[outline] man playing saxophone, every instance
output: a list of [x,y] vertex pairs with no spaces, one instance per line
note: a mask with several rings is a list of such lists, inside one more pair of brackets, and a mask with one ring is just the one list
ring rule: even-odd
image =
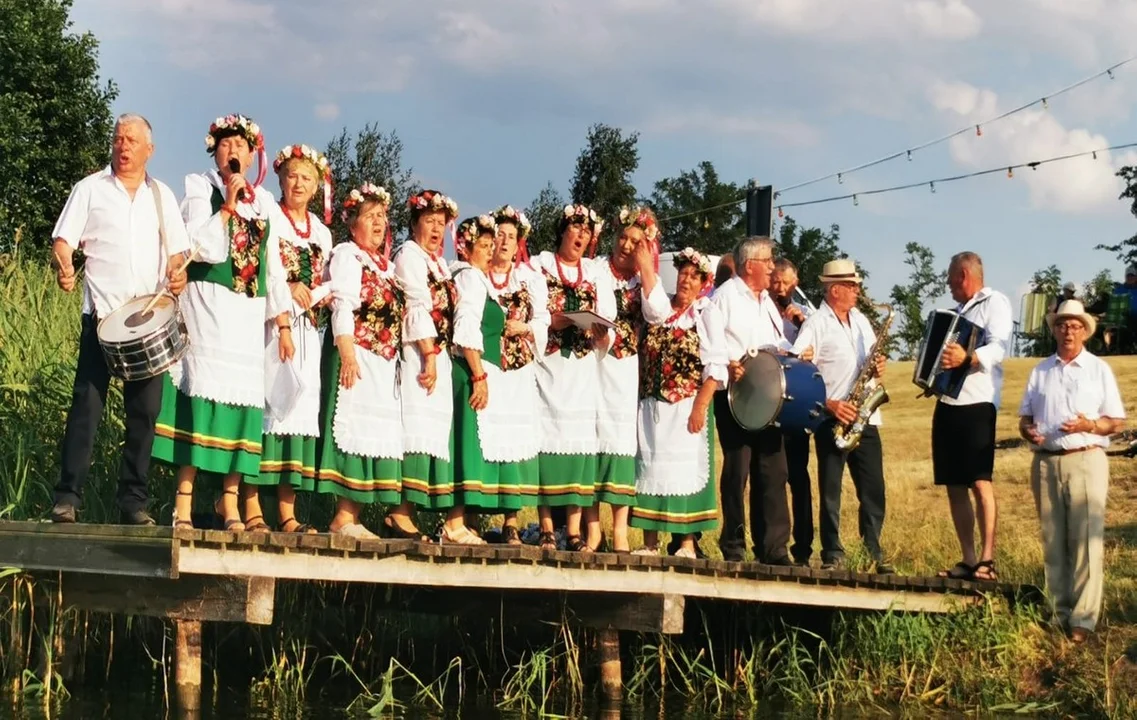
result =
[[[824,303],[803,323],[791,353],[802,356],[812,347],[813,359],[825,382],[827,398],[826,405],[831,417],[813,434],[818,467],[822,569],[834,569],[844,566],[845,550],[840,539],[839,529],[843,473],[847,464],[859,499],[858,522],[861,538],[879,574],[896,572],[884,558],[880,543],[880,535],[885,513],[885,490],[880,433],[881,413],[875,406],[887,401],[887,395],[874,391],[885,370],[885,353],[880,352],[891,318],[891,310],[882,331],[880,344],[870,321],[855,307],[860,294],[862,280],[852,260],[841,259],[825,263],[820,278],[824,291]],[[867,421],[858,436],[852,426],[867,413]]]

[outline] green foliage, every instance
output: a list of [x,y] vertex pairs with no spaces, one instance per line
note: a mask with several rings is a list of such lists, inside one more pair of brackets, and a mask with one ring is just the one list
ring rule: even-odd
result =
[[[1099,244],[1094,247],[1098,250],[1103,250],[1113,253],[1122,264],[1127,265],[1137,262],[1137,234],[1113,244]],[[1118,199],[1130,201],[1130,211],[1137,218],[1137,166],[1124,166],[1117,171],[1115,175],[1125,180],[1126,186]]]
[[712,162],[703,160],[695,169],[683,171],[676,177],[662,179],[655,183],[650,202],[661,221],[662,243],[664,251],[674,251],[689,246],[706,253],[721,255],[730,252],[744,234],[745,220],[743,206],[737,202],[744,194],[739,184],[721,181]]
[[1090,305],[1096,300],[1112,293],[1115,283],[1112,277],[1110,269],[1106,268],[1101,270],[1089,281],[1083,285],[1082,292],[1082,296],[1086,305]]
[[0,154],[5,166],[0,178],[0,251],[12,252],[17,228],[23,227],[23,241],[45,258],[54,222],[74,183],[108,163],[113,124],[111,105],[118,92],[112,81],[99,85],[96,40],[91,33],[74,34],[68,16],[72,0],[0,0]]
[[529,255],[534,256],[543,251],[555,251],[558,245],[557,225],[563,209],[566,202],[550,181],[524,211],[531,223],[532,227],[530,235],[527,241]]
[[[384,134],[376,123],[368,123],[357,134],[353,142],[345,129],[329,142],[325,154],[332,169],[334,202],[331,228],[334,241],[342,241],[351,237],[339,214],[340,205],[350,191],[364,182],[370,182],[385,188],[391,194],[390,223],[396,246],[409,237],[409,212],[406,200],[421,189],[414,177],[412,168],[403,166],[403,143],[394,130]],[[315,204],[323,204],[319,192],[313,202],[313,212],[317,212]]]
[[849,257],[839,246],[840,235],[838,226],[834,224],[826,231],[816,227],[810,228],[800,227],[793,218],[787,216],[781,224],[777,234],[777,254],[792,261],[797,268],[800,288],[815,304],[819,304],[823,298],[822,286],[819,280],[824,263],[837,259]]
[[912,359],[918,351],[925,331],[925,304],[944,294],[947,286],[947,272],[935,270],[935,258],[932,249],[915,242],[908,242],[905,248],[905,264],[911,268],[908,285],[894,285],[890,294],[897,320],[894,333],[901,359]]
[[1032,277],[1031,282],[1031,292],[1044,294],[1050,296],[1056,296],[1060,293],[1063,282],[1061,271],[1055,264],[1048,267],[1036,271]]
[[636,199],[636,191],[631,179],[639,164],[638,133],[633,131],[625,136],[622,130],[601,123],[589,127],[586,144],[578,156],[571,186],[571,200],[589,206],[600,215],[609,231],[605,232],[598,249],[598,254],[604,254],[611,244],[604,239],[616,237],[612,229],[617,227],[619,207],[633,204]]

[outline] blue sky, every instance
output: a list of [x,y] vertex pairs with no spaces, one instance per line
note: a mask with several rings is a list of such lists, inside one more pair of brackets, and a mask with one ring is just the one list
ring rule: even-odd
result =
[[[102,73],[121,87],[115,111],[141,112],[153,122],[157,149],[150,170],[181,193],[183,175],[209,167],[202,141],[215,116],[242,111],[261,123],[270,152],[297,141],[323,147],[344,125],[352,132],[371,120],[398,132],[419,181],[453,195],[466,215],[506,202],[525,206],[549,180],[565,193],[589,124],[601,122],[640,132],[641,161],[635,184],[646,195],[655,181],[710,159],[725,179],[786,186],[909,147],[1022,104],[1137,54],[1137,5],[1119,0],[622,0],[355,0],[75,0],[76,29],[90,29],[99,37]],[[796,209],[790,213],[804,226],[841,225],[842,247],[869,270],[872,293],[882,301],[893,284],[904,282],[903,247],[912,239],[931,247],[943,266],[951,254],[968,248],[984,256],[988,283],[1018,301],[1035,269],[1058,263],[1067,279],[1082,283],[1104,267],[1119,277],[1123,268],[1093,245],[1137,234],[1137,222],[1117,197],[1122,188],[1115,168],[1137,162],[1137,152],[1120,152],[956,183],[867,198]],[[1137,62],[1028,112],[899,160],[785,194],[786,203],[836,195],[1137,141],[1133,111]]]

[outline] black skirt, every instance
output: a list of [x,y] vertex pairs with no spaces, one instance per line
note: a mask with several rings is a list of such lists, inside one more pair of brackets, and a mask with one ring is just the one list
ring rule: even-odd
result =
[[932,428],[932,448],[934,484],[942,486],[972,486],[976,480],[992,480],[994,461],[996,425],[996,409],[993,403],[982,403],[967,405],[949,405],[938,401],[934,410]]

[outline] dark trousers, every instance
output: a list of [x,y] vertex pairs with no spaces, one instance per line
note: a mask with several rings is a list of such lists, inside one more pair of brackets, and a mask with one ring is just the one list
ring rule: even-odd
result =
[[756,559],[762,562],[786,560],[790,526],[786,492],[788,475],[782,430],[774,426],[758,432],[743,431],[731,415],[725,391],[719,391],[714,398],[714,412],[723,458],[720,486],[723,521],[720,545],[724,558],[731,560],[742,560],[745,551],[746,501],[745,489],[749,478],[750,530]]
[[[89,471],[96,435],[105,406],[110,376],[97,336],[97,319],[85,314],[82,319],[77,368],[61,451],[61,475],[55,490],[55,502],[80,506],[83,489]],[[162,375],[149,379],[124,383],[125,436],[119,473],[117,504],[124,513],[146,508],[148,497],[147,482],[156,422],[162,399]]]
[[818,461],[820,504],[820,532],[822,548],[821,555],[823,563],[843,559],[845,552],[839,534],[842,482],[845,465],[849,468],[859,505],[858,520],[859,532],[866,549],[874,560],[881,560],[880,535],[885,513],[885,492],[881,442],[878,428],[870,425],[866,427],[858,446],[849,453],[838,449],[834,442],[835,420],[823,424],[815,434],[815,445]]
[[792,532],[793,543],[790,549],[791,554],[795,561],[807,563],[811,555],[814,532],[814,526],[812,504],[812,483],[809,472],[810,435],[803,431],[785,431],[784,435],[785,449],[788,471],[788,482],[791,494]]

